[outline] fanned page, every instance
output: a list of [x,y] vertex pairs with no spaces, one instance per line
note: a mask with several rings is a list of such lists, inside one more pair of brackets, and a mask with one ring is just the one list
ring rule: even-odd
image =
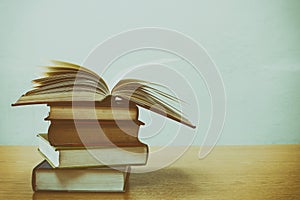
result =
[[158,86],[163,87],[163,86],[153,83],[135,79],[125,79],[118,82],[118,84],[114,87],[112,91],[112,95],[115,96],[130,100],[140,106],[167,117],[186,125],[190,127],[195,128],[195,127],[184,115],[181,111],[171,105],[171,104],[176,103],[178,104],[181,100],[176,97],[155,88]]
[[51,61],[55,64],[52,66],[46,66],[47,70],[44,77],[36,79],[32,81],[35,84],[33,89],[28,92],[20,97],[18,101],[14,104],[15,106],[20,105],[34,104],[49,103],[61,102],[84,101],[100,101],[110,94],[108,87],[103,79],[94,72],[84,67],[70,63],[58,61]]
[[13,106],[33,104],[40,104],[59,103],[77,101],[91,101],[100,102],[108,96],[110,95],[128,100],[140,106],[167,117],[186,125],[195,128],[195,126],[184,116],[182,112],[173,106],[171,104],[178,104],[181,100],[156,88],[157,87],[164,87],[157,84],[135,79],[125,79],[120,81],[113,89],[111,93],[110,92],[107,85],[103,79],[94,72],[84,67],[70,63],[58,61],[52,61],[54,65],[52,66],[47,66],[47,71],[44,77],[33,80],[34,88],[25,94],[21,96]]

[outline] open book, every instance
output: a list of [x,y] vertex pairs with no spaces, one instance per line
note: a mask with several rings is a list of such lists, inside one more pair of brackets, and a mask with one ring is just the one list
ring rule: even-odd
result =
[[33,104],[69,103],[74,102],[100,102],[109,97],[113,99],[117,98],[127,100],[136,104],[137,105],[172,119],[195,129],[195,127],[183,114],[179,109],[175,108],[172,104],[181,102],[181,100],[174,96],[160,90],[158,88],[163,86],[150,82],[134,79],[126,79],[120,80],[110,91],[104,80],[96,73],[84,67],[75,64],[59,61],[51,61],[55,64],[52,66],[47,66],[48,71],[46,72],[44,77],[33,80],[34,88],[21,96],[13,106]]

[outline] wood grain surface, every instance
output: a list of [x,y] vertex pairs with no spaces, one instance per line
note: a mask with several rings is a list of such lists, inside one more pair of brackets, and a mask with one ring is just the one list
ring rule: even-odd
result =
[[197,156],[199,147],[192,147],[177,161],[170,166],[161,170],[142,174],[131,174],[129,185],[126,193],[85,193],[51,192],[38,192],[34,193],[31,188],[31,172],[34,166],[39,163],[42,159],[38,153],[36,147],[16,146],[0,146],[0,199],[78,199],[86,199],[90,200],[97,199],[300,199],[300,145],[266,145],[264,146],[218,146],[214,150],[206,159],[199,160]]

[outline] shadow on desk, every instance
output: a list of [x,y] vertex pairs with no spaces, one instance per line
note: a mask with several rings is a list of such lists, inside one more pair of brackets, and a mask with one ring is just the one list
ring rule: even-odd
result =
[[[201,172],[197,171],[196,177],[193,176],[193,174],[187,172],[181,168],[166,168],[158,171],[146,173],[138,174],[130,174],[129,184],[125,193],[105,193],[73,192],[35,192],[31,198],[35,200],[52,199],[69,199],[73,198],[78,199],[89,199],[89,200],[102,198],[111,199],[172,199],[172,197],[181,199],[187,197],[187,194],[190,198],[193,197],[199,197],[201,190],[201,186],[194,184],[197,177]],[[207,178],[207,175],[203,175],[203,179]]]

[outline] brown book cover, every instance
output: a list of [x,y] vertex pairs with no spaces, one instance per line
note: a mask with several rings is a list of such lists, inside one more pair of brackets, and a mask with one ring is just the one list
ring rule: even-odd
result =
[[33,191],[61,191],[94,192],[124,192],[126,189],[130,172],[130,166],[120,166],[112,169],[108,167],[90,168],[52,168],[46,160],[44,160],[33,169],[32,174],[32,187]]
[[138,137],[138,133],[140,125],[144,125],[144,123],[140,121],[130,120],[92,120],[52,120],[48,130],[48,140],[52,146],[113,146],[133,146],[140,143]]

